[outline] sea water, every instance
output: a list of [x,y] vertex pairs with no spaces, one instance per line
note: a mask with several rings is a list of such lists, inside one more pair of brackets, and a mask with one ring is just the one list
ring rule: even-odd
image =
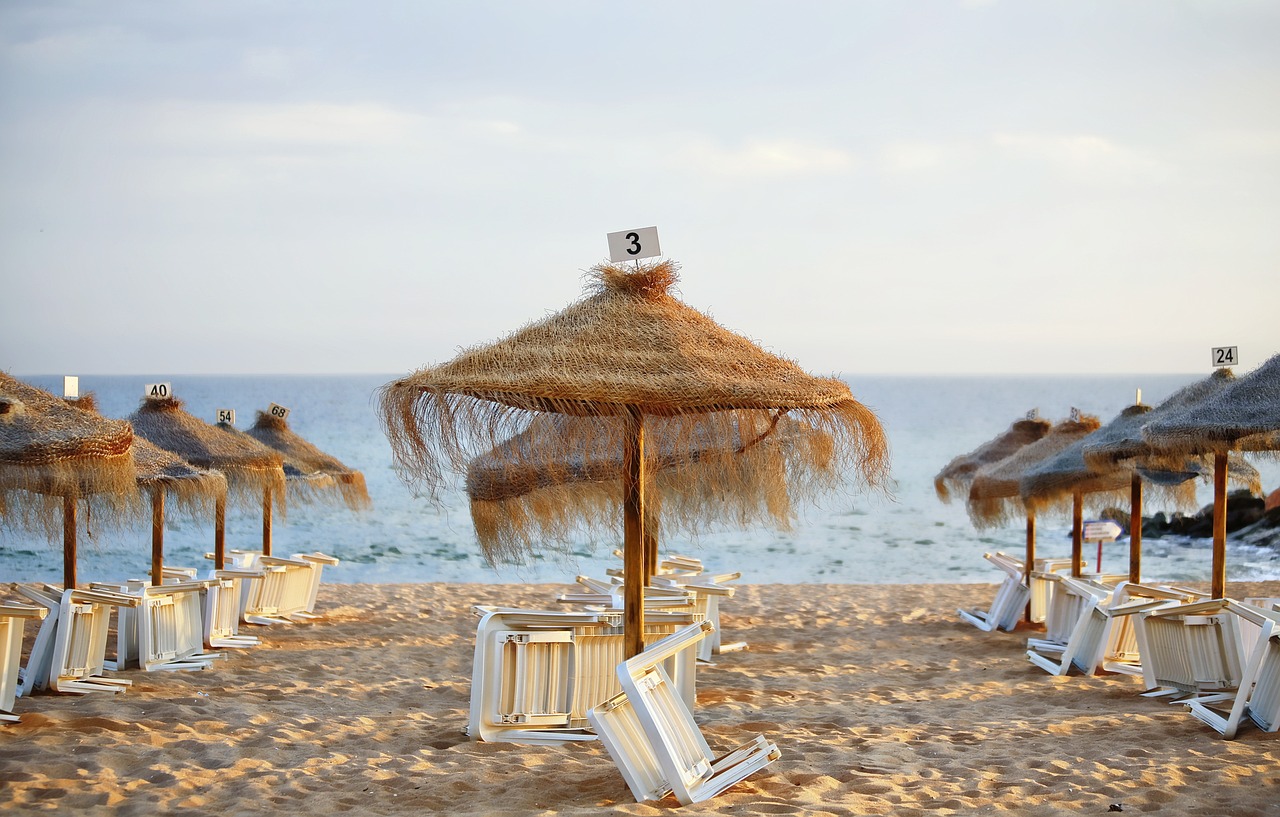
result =
[[[1055,423],[1075,408],[1108,421],[1133,402],[1137,387],[1151,406],[1200,376],[846,376],[856,398],[877,412],[891,444],[892,479],[890,494],[848,492],[827,497],[819,506],[803,508],[790,530],[710,528],[691,539],[664,543],[663,550],[694,555],[716,571],[741,570],[744,582],[891,583],[993,582],[999,575],[981,556],[994,549],[1021,555],[1025,540],[1024,523],[977,531],[960,500],[945,504],[935,494],[932,477],[951,460],[999,434],[1033,408]],[[358,514],[341,507],[295,503],[273,523],[273,553],[280,555],[316,550],[338,557],[342,564],[325,570],[325,582],[572,582],[575,574],[598,575],[620,563],[612,554],[622,534],[590,538],[532,555],[525,565],[489,565],[479,550],[464,496],[455,485],[435,502],[413,494],[398,475],[375,408],[378,388],[398,374],[312,376],[80,376],[80,393],[93,392],[103,415],[124,418],[138,408],[146,383],[168,382],[191,414],[212,423],[219,409],[236,409],[238,427],[245,429],[273,402],[289,409],[289,428],[365,475],[374,509]],[[150,524],[116,530],[90,522],[80,534],[78,574],[82,582],[145,577],[150,569]],[[0,533],[0,580],[61,582],[61,541],[3,529]],[[1144,579],[1207,582],[1211,561],[1210,540],[1170,537],[1143,540]],[[172,512],[166,517],[165,564],[206,568],[205,553],[213,549],[212,518],[184,518]],[[1228,577],[1232,580],[1280,580],[1280,552],[1228,541]],[[227,548],[259,549],[262,535],[261,509],[251,508],[227,513]],[[1070,520],[1041,516],[1036,551],[1043,556],[1070,555]],[[1102,569],[1127,573],[1127,538],[1103,546]],[[1267,491],[1280,484],[1280,465],[1258,459]],[[62,375],[19,378],[61,395]],[[1199,485],[1201,504],[1212,502],[1211,485]],[[1096,567],[1097,552],[1092,544],[1085,549],[1091,567]]]

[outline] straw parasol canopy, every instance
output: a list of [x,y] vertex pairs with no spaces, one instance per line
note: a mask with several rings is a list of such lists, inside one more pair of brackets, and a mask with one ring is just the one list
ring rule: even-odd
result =
[[[261,501],[264,514],[264,552],[269,552],[270,520],[275,496],[283,514],[285,499],[285,476],[282,455],[246,435],[230,433],[196,418],[182,408],[183,402],[176,398],[144,399],[138,410],[129,417],[137,434],[199,468],[216,469],[224,474],[227,485],[227,499],[248,508]],[[225,501],[216,505],[215,567],[223,567],[224,546]]]
[[0,522],[24,529],[42,529],[52,537],[62,530],[64,547],[64,587],[75,587],[77,501],[86,500],[101,519],[119,518],[126,514],[137,489],[132,458],[134,435],[129,422],[112,420],[74,408],[53,394],[22,382],[0,371]]
[[973,523],[979,528],[988,528],[1020,518],[1029,510],[1022,501],[1021,480],[1033,467],[1098,429],[1102,425],[1096,416],[1082,414],[1054,425],[1044,437],[1019,449],[1011,455],[978,471],[970,484],[969,511]]
[[[546,540],[567,541],[574,531],[585,529],[616,532],[623,505],[621,450],[607,446],[607,418],[546,414],[534,418],[527,430],[469,463],[466,476],[466,490],[478,539],[486,550],[508,552],[516,558]],[[830,462],[831,438],[797,420],[783,418],[774,432],[753,444],[736,433],[728,440],[711,440],[708,429],[694,430],[692,448],[680,451],[646,446],[645,492],[651,503],[645,531],[656,543],[661,525],[665,535],[679,530],[694,533],[700,521],[717,519],[745,527],[766,521],[786,530],[793,517],[792,491],[808,492],[815,487],[805,481],[836,479],[836,475],[820,465],[825,457]],[[696,421],[696,416],[670,417],[645,417],[645,438],[661,440],[685,439],[685,434],[658,426]],[[563,461],[550,462],[542,447],[568,454]],[[735,453],[726,473],[722,453],[725,448]],[[732,490],[708,490],[729,483]]]
[[1212,454],[1214,458],[1214,516],[1212,593],[1215,598],[1225,597],[1226,573],[1225,563],[1227,486],[1230,470],[1228,457],[1231,452],[1246,451],[1270,452],[1273,456],[1280,448],[1280,355],[1276,355],[1252,372],[1223,387],[1213,395],[1143,425],[1143,438],[1154,451],[1168,455]]
[[326,453],[292,430],[286,419],[258,410],[254,425],[244,433],[283,455],[291,495],[305,499],[336,499],[354,511],[368,510],[371,504],[364,476],[360,471],[349,468],[336,458]]
[[[641,649],[645,446],[655,446],[658,451],[689,451],[697,445],[696,428],[716,439],[729,439],[736,433],[748,440],[770,435],[786,414],[830,436],[833,444],[829,458],[812,466],[832,468],[835,474],[856,473],[867,486],[883,488],[888,478],[888,447],[876,414],[853,398],[848,385],[835,378],[814,377],[679,301],[668,292],[678,278],[675,263],[663,261],[631,267],[604,264],[592,269],[588,295],[568,307],[491,344],[466,350],[453,360],[384,385],[380,398],[383,425],[405,480],[436,498],[449,470],[461,474],[472,459],[524,431],[539,413],[606,418],[601,427],[601,445],[623,453],[625,615],[628,656]],[[697,418],[658,427],[659,439],[645,438],[645,416]],[[720,468],[709,468],[713,480],[730,470],[731,451],[723,451]],[[550,464],[567,458],[550,445],[538,455]],[[510,558],[511,553],[486,551],[489,559]],[[713,481],[707,490],[732,489]],[[674,464],[674,473],[693,466]],[[712,463],[699,458],[699,469]]]
[[135,436],[134,455],[138,486],[150,496],[152,531],[152,585],[163,584],[163,546],[166,503],[170,497],[180,512],[193,517],[207,514],[226,501],[227,481],[220,471],[199,468],[183,460],[173,453],[160,448],[144,438]]
[[1150,421],[1142,429],[1143,437],[1153,450],[1176,454],[1225,453],[1231,451],[1275,452],[1280,446],[1280,355],[1275,355],[1252,372],[1229,383],[1207,398]]
[[968,453],[957,456],[936,475],[934,481],[936,494],[943,502],[950,502],[953,491],[967,494],[972,479],[981,468],[1009,457],[1023,447],[1044,437],[1050,431],[1051,423],[1032,410],[1025,418],[1016,421],[1004,432]]

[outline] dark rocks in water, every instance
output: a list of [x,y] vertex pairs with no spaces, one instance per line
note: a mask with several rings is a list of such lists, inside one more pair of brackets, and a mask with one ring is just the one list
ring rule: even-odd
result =
[[[1169,534],[1180,535],[1193,538],[1211,538],[1213,534],[1213,507],[1211,503],[1194,514],[1185,515],[1178,512],[1167,518],[1163,512],[1144,518],[1142,534],[1146,538],[1158,538]],[[1268,528],[1280,526],[1280,513],[1265,513],[1265,500],[1242,489],[1228,493],[1226,527],[1229,534],[1257,525]]]

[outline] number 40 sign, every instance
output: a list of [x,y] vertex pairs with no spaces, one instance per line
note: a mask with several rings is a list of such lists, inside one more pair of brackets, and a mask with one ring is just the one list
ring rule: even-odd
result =
[[607,234],[610,256],[610,260],[614,262],[620,262],[657,256],[661,254],[656,226],[651,227],[620,231]]

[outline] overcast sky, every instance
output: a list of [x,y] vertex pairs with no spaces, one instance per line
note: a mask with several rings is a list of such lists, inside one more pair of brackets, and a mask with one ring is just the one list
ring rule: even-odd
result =
[[1280,350],[1280,4],[1271,0],[991,2],[482,2],[350,2],[5,0],[0,5],[0,368],[14,374],[399,373],[451,359],[459,348],[491,341],[580,297],[584,270],[608,257],[607,232],[657,225],[664,256],[681,263],[680,298],[813,373],[1207,373],[1212,346],[1238,345],[1244,371]]

